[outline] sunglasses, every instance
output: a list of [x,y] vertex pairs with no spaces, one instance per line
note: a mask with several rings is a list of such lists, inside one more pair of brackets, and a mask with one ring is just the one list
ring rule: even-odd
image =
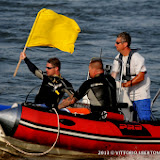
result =
[[117,45],[123,42],[115,42]]
[[50,69],[49,70],[54,68],[56,67],[46,67],[46,69]]

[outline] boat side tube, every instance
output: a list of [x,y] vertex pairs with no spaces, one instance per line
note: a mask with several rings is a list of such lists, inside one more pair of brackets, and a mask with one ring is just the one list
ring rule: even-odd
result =
[[0,123],[4,131],[7,136],[11,136],[14,135],[15,132],[18,126],[21,116],[22,110],[22,106],[20,105],[17,106],[19,107],[11,108],[0,111]]

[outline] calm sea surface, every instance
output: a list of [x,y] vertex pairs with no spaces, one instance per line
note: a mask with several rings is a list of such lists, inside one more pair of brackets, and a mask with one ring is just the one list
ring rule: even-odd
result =
[[[129,32],[132,37],[132,48],[141,48],[140,54],[144,56],[146,60],[146,64],[151,80],[151,97],[154,97],[160,86],[160,16],[160,1],[156,0],[99,0],[101,1],[93,0],[29,0],[25,1],[21,0],[0,0],[0,104],[10,105],[16,102],[20,103],[24,101],[30,90],[36,86],[41,84],[41,80],[37,79],[33,74],[31,74],[24,62],[22,62],[16,77],[12,77],[19,59],[19,55],[22,51],[37,13],[43,8],[51,9],[58,13],[74,19],[79,24],[81,31],[75,44],[75,51],[72,55],[58,50],[54,48],[47,48],[41,47],[27,48],[26,53],[29,59],[41,69],[45,70],[46,61],[51,57],[58,57],[62,63],[62,68],[61,72],[63,76],[71,82],[76,90],[86,78],[88,69],[88,64],[91,58],[95,56],[99,56],[102,48],[102,57],[116,57],[117,52],[114,46],[117,34],[124,31]],[[153,107],[153,113],[156,118],[160,118],[160,97],[155,103]],[[113,62],[105,60],[104,64],[110,64]],[[159,159],[157,155],[151,158]],[[138,159],[144,158],[148,157],[138,157]],[[125,159],[124,157],[120,159]]]

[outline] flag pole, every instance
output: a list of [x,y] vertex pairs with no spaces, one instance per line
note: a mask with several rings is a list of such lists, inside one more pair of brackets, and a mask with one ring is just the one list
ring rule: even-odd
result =
[[[15,77],[17,73],[22,60],[23,59],[19,58],[19,61],[15,70],[13,77]],[[25,46],[23,50],[23,54],[25,52],[27,47]]]
[[[30,38],[32,34],[34,27],[35,29],[35,24],[36,24],[39,17],[39,14],[38,14],[32,28],[26,43],[24,49],[23,50],[23,54],[25,52],[28,44],[30,40]],[[19,61],[15,70],[13,77],[15,77],[17,73],[22,60],[23,59],[19,58]]]

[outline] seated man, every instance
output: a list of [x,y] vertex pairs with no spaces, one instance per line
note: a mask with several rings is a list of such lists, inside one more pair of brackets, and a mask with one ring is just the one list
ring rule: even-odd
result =
[[110,78],[113,80],[111,76],[106,81],[106,77],[104,76],[104,72],[102,60],[100,59],[92,59],[89,65],[89,74],[91,79],[86,80],[75,93],[72,97],[68,97],[67,99],[63,100],[61,104],[58,105],[59,110],[60,109],[68,106],[75,103],[77,101],[84,97],[87,93],[87,95],[90,101],[90,108],[92,113],[95,113],[105,111],[117,111],[116,102],[116,96],[112,96],[111,92],[114,90],[116,94],[116,88],[115,88],[111,90],[111,87],[115,87],[110,83]]
[[39,69],[27,58],[25,53],[22,52],[20,55],[20,58],[24,60],[28,67],[30,71],[34,74],[39,78],[43,80],[40,90],[35,99],[35,103],[40,104],[44,104],[50,108],[55,107],[53,108],[57,108],[58,106],[59,101],[61,100],[65,92],[70,96],[70,95],[74,93],[74,91],[72,85],[66,79],[62,78],[61,74],[60,73],[61,64],[58,58],[51,58],[47,61],[46,68],[46,72],[44,72]]

